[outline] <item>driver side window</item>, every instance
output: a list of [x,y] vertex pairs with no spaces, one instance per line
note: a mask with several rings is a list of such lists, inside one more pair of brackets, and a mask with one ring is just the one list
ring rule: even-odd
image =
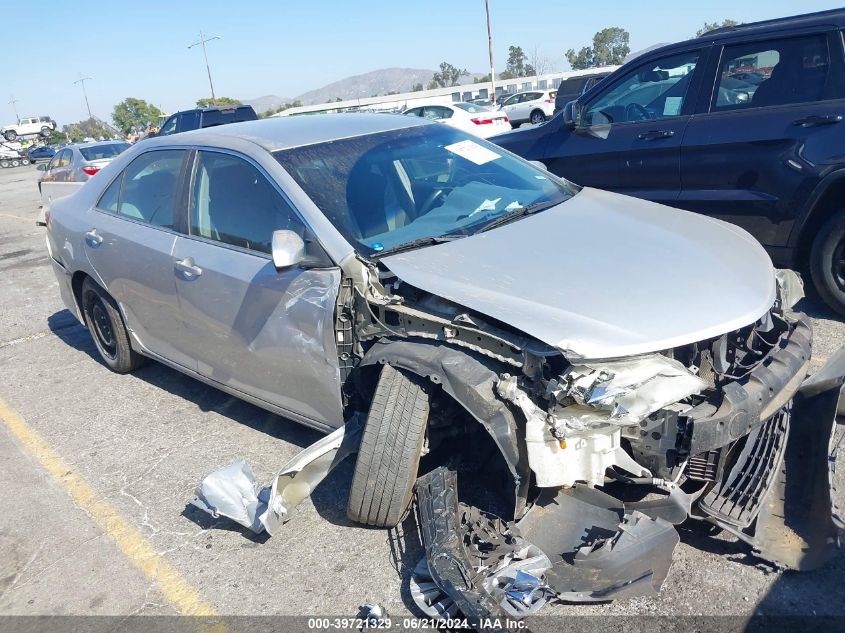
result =
[[667,118],[681,115],[691,79],[699,57],[699,51],[692,51],[656,60],[639,66],[625,75],[621,80],[614,83],[587,106],[582,119],[582,125],[604,125]]

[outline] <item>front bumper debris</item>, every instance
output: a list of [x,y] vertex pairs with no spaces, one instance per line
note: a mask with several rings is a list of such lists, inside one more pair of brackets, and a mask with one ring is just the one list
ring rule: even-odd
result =
[[266,532],[272,536],[281,525],[289,519],[294,508],[312,493],[315,487],[348,455],[357,452],[362,430],[361,422],[356,414],[345,424],[299,453],[279,470],[268,485],[259,490],[253,470],[242,460],[214,472],[205,477],[196,490],[195,496],[190,503],[215,517],[225,516],[257,533]]

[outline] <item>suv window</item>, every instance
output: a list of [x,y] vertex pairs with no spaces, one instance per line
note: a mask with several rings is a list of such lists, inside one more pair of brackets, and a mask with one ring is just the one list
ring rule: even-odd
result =
[[271,253],[272,234],[275,230],[286,229],[294,230],[304,236],[304,226],[292,208],[259,170],[243,159],[227,154],[200,151],[198,155],[191,201],[190,221],[192,234],[216,241],[267,254]]
[[681,114],[691,79],[699,57],[699,51],[692,51],[670,56],[640,65],[629,72],[602,93],[589,105],[583,116],[583,125],[595,125],[630,122],[673,117]]
[[118,209],[119,215],[138,220],[160,227],[174,228],[176,196],[183,159],[185,154],[184,150],[162,150],[160,151],[149,151],[139,156],[126,167],[122,179],[123,184]]
[[451,118],[454,114],[452,109],[441,106],[426,106],[424,109],[423,117],[430,120],[439,120]]
[[178,115],[173,115],[163,124],[159,131],[158,135],[165,135],[172,134],[176,132],[176,126],[178,118]]
[[741,109],[802,103],[840,97],[842,90],[834,86],[832,76],[826,34],[807,36],[726,46],[723,52],[719,75],[719,83],[714,95],[714,110]]

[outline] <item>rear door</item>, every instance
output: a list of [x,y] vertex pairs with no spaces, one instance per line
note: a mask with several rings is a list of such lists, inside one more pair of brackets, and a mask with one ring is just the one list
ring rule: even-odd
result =
[[197,366],[185,348],[176,290],[176,280],[172,255],[178,232],[184,228],[184,217],[180,216],[179,192],[184,178],[185,150],[149,150],[135,158],[107,188],[94,208],[88,211],[85,241],[85,252],[101,284],[115,299],[122,308],[130,334],[148,350],[166,359],[193,370]]
[[550,134],[545,151],[545,162],[552,172],[581,185],[611,190],[660,202],[673,202],[680,192],[680,145],[695,102],[695,95],[703,73],[702,62],[707,53],[707,48],[693,48],[651,59],[633,67],[597,92],[584,104],[581,119],[574,131],[564,130]]
[[[841,31],[816,30],[785,37],[758,38],[724,46],[714,62],[715,80],[687,129],[682,152],[683,187],[677,206],[723,219],[742,226],[765,245],[775,247],[786,244],[795,219],[815,185],[832,164],[841,163],[845,137],[845,77]],[[765,79],[746,82],[747,74]]]
[[176,267],[178,293],[186,330],[185,341],[198,360],[198,372],[212,380],[307,419],[334,426],[343,423],[340,384],[334,329],[335,304],[341,276],[338,269],[275,269],[270,255],[272,234],[276,229],[290,229],[306,236],[306,227],[286,198],[254,163],[242,156],[222,152],[201,150],[197,154],[189,203],[190,234],[177,240],[171,265]]

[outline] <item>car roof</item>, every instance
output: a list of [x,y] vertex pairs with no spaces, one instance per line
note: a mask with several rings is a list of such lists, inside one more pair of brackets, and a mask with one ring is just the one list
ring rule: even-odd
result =
[[286,149],[400,129],[434,124],[423,119],[404,116],[400,114],[358,113],[338,113],[333,114],[305,115],[269,118],[210,127],[149,139],[156,145],[178,145],[190,143],[192,136],[197,143],[208,139],[225,146],[227,139],[239,138],[248,140],[271,152]]
[[122,144],[128,144],[128,142],[123,140],[108,140],[104,141],[92,141],[72,144],[68,147],[76,148],[76,149],[93,147],[98,146],[121,143]]
[[[705,33],[700,37],[669,44],[649,51],[642,55],[642,60],[671,51],[676,48],[693,44],[718,43],[740,37],[782,32],[788,29],[793,29],[827,25],[832,26],[845,26],[845,9],[834,9],[823,11],[749,23],[717,28]],[[639,56],[625,64],[641,61]]]

